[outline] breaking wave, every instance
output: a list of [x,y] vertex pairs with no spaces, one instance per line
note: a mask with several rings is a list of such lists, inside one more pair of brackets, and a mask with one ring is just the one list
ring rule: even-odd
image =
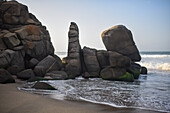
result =
[[149,69],[156,69],[166,71],[170,71],[170,63],[165,62],[167,63],[162,63],[148,62],[141,62],[140,64],[143,66],[147,67]]
[[170,58],[170,55],[141,55],[142,58]]

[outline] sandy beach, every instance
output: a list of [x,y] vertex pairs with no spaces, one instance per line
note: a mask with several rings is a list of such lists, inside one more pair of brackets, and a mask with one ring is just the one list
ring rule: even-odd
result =
[[65,101],[53,99],[46,96],[39,95],[33,94],[27,92],[21,91],[20,91],[16,88],[20,86],[24,83],[21,81],[17,80],[16,83],[10,84],[0,84],[0,113],[126,113],[157,113],[153,111],[142,110],[138,109],[134,109],[116,108],[112,107],[103,105],[80,101],[69,101],[63,100]]

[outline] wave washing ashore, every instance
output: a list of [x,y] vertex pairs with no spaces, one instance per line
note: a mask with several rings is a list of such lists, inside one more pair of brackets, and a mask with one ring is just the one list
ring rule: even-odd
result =
[[[34,93],[39,94],[47,95],[55,99],[57,99],[64,100],[62,99],[71,100],[82,100],[94,103],[98,103],[107,105],[120,108],[136,108],[162,112],[170,112],[170,96],[169,98],[170,92],[170,52],[141,52],[142,60],[140,64],[147,67],[148,69],[148,75],[140,75],[140,78],[134,82],[130,83],[131,82],[112,81],[108,81],[100,79],[101,78],[95,79],[90,78],[92,79],[77,78],[74,80],[64,80],[50,81],[46,81],[49,83],[57,89],[59,89],[55,91],[41,90],[37,90],[30,88],[34,83],[28,83],[24,85],[24,89],[23,87],[19,87],[20,90],[22,90]],[[57,53],[61,58],[67,55],[66,54],[66,53]]]
[[[65,113],[77,111],[77,104],[73,109],[69,109],[69,105],[64,104],[65,101],[61,101],[56,105],[56,99],[76,100],[80,100],[104,104],[116,107],[121,107],[121,110],[126,110],[130,108],[140,108],[133,111],[134,112],[142,111],[157,112],[161,111],[170,112],[170,101],[168,97],[169,93],[169,61],[169,57],[164,57],[160,59],[155,57],[153,58],[143,56],[142,64],[145,65],[149,63],[149,72],[148,76],[141,75],[139,79],[138,78],[140,73],[146,74],[147,72],[146,68],[134,63],[141,60],[141,57],[133,39],[132,32],[123,25],[118,25],[103,31],[101,38],[107,50],[98,50],[97,49],[84,46],[83,48],[79,42],[79,30],[77,25],[75,22],[71,22],[68,33],[68,50],[67,55],[63,60],[63,64],[59,57],[54,54],[54,49],[49,32],[46,28],[33,14],[28,11],[28,7],[16,1],[2,1],[0,7],[2,14],[0,20],[0,40],[0,83],[12,83],[17,82],[14,84],[0,84],[0,102],[1,100],[0,108],[0,112],[6,111],[11,113],[22,113],[35,111],[36,113],[49,112],[48,109],[52,112],[56,111],[60,113]],[[35,82],[29,82],[25,84],[26,80],[30,81],[37,80],[47,80],[48,89],[54,86],[57,90],[53,91],[45,90],[37,90],[30,88]],[[47,95],[55,99],[34,95],[15,89],[18,85],[18,89],[43,95]],[[84,110],[78,109],[84,113],[90,113],[85,111],[89,109],[89,107],[94,108],[90,105]],[[19,79],[24,80],[24,87],[19,87],[23,82],[17,80]],[[88,79],[80,78],[72,79],[80,75]],[[105,81],[108,80],[120,80],[125,82],[113,81]],[[38,83],[42,85],[47,83]],[[98,79],[90,79],[94,77]],[[62,108],[63,112],[59,112]],[[50,83],[53,86],[49,86]],[[142,109],[148,109],[146,110],[140,110]],[[61,106],[60,102],[63,103]],[[79,106],[84,106],[84,104]],[[110,112],[115,112],[114,110]]]

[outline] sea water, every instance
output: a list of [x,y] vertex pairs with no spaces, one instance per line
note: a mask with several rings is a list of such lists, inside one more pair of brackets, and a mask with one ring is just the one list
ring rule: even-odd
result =
[[[31,87],[34,83],[23,84],[25,86],[19,89],[24,90],[34,93],[38,94],[47,95],[55,99],[59,99],[80,100],[109,105],[111,106],[118,107],[135,108],[151,110],[163,112],[170,112],[170,52],[141,52],[141,56],[142,58],[141,62],[138,63],[142,65],[142,66],[146,66],[148,69],[148,74],[146,75],[140,75],[139,79],[134,82],[111,81],[102,80],[101,78],[97,78],[85,79],[81,77],[77,78],[74,80],[65,80],[47,81],[45,81],[49,83],[57,89],[56,91],[42,90],[36,90],[31,88]],[[65,57],[67,53],[60,53],[62,52],[56,54],[60,56],[61,57]]]

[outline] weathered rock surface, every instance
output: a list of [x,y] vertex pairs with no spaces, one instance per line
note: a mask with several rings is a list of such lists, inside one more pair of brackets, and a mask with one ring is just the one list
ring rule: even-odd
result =
[[29,17],[29,15],[27,6],[21,4],[15,1],[16,2],[10,1],[9,2],[5,2],[1,5],[1,9],[3,16],[2,21],[4,24],[8,24],[11,25],[9,24],[19,25],[26,24]]
[[0,83],[14,83],[15,81],[10,73],[4,69],[1,68],[0,71]]
[[33,58],[30,60],[29,59],[28,66],[28,67],[33,69],[39,62],[37,59]]
[[131,63],[130,67],[127,68],[127,71],[132,74],[133,74],[134,78],[134,79],[138,79],[141,71],[141,66],[139,64],[132,62]]
[[[16,74],[22,71],[26,73],[28,68],[31,68],[35,70],[37,70],[37,66],[36,69],[33,68],[40,62],[38,61],[40,61],[49,55],[53,55],[56,63],[52,64],[54,65],[49,64],[52,67],[48,67],[45,71],[43,69],[45,68],[40,68],[42,72],[44,72],[41,76],[43,76],[46,74],[47,70],[54,70],[56,71],[60,69],[62,65],[60,58],[56,58],[59,57],[54,55],[54,47],[53,47],[49,33],[46,29],[46,27],[42,25],[40,21],[31,13],[28,12],[28,7],[16,1],[9,1],[7,2],[2,2],[0,6],[0,59],[0,68],[2,68],[7,69],[10,73],[15,75]],[[44,65],[48,64],[48,61],[47,62],[45,61]],[[28,79],[28,77],[23,77],[23,79]],[[24,75],[27,76],[29,75]]]
[[13,65],[9,67],[8,66],[7,70],[10,74],[15,75],[23,70],[24,69],[17,65]]
[[100,75],[99,76],[100,71],[100,67],[97,57],[96,52],[98,51],[95,49],[93,49],[86,47],[83,48],[83,53],[85,66],[87,70],[87,71],[90,75],[92,77],[99,77]]
[[7,30],[2,30],[4,31],[0,31],[0,50],[4,50],[8,48],[7,47],[4,42],[2,38],[3,38],[3,37],[6,33],[3,32]]
[[[51,71],[58,70],[62,67],[58,64],[60,63],[56,63],[58,62],[58,59],[55,59],[53,56],[49,55],[47,57],[42,60],[35,66],[34,71],[37,77],[38,76],[44,77],[46,73]],[[61,62],[60,60],[59,62]]]
[[108,51],[101,50],[97,51],[97,58],[99,62],[100,66],[100,67],[104,68],[108,66],[117,67],[122,67],[126,68],[126,67],[130,66],[130,60],[131,62],[130,58],[129,58],[118,53],[113,51]]
[[38,89],[49,90],[57,90],[55,88],[47,83],[43,82],[36,82],[34,86],[32,88]]
[[133,82],[134,80],[134,79],[133,75],[125,71],[127,70],[123,68],[116,68],[106,67],[108,68],[104,68],[101,72],[100,74],[103,79],[108,80],[113,80],[124,81]]
[[102,33],[102,38],[107,51],[103,50],[98,50],[85,47],[82,50],[79,41],[79,31],[78,27],[76,23],[72,22],[71,23],[68,34],[69,40],[68,49],[68,53],[67,57],[62,60],[56,55],[54,54],[54,50],[48,30],[41,23],[33,14],[28,12],[28,8],[24,5],[15,1],[10,1],[6,2],[1,2],[0,9],[0,68],[2,68],[0,78],[1,83],[14,82],[10,74],[16,75],[17,73],[18,78],[24,79],[30,81],[38,80],[59,79],[65,79],[74,78],[81,75],[86,78],[97,77],[101,77],[104,79],[111,80],[132,81],[138,78],[140,73],[145,74],[147,73],[147,69],[133,62],[142,60],[141,59],[139,52],[133,40],[132,33],[125,26],[121,25],[116,26],[111,28],[107,30]]
[[20,79],[27,80],[34,76],[35,76],[35,75],[32,69],[27,69],[23,71],[22,71],[18,73],[17,72],[17,77]]
[[14,56],[15,52],[12,50],[7,49],[7,50],[1,52],[0,55],[0,67],[2,68],[6,68],[10,66],[10,63]]
[[69,39],[68,52],[68,56],[64,59],[66,59],[66,63],[65,70],[67,73],[70,79],[71,78],[75,78],[75,77],[80,75],[81,73],[81,61],[80,57],[81,47],[79,43],[79,32],[77,24],[73,22],[71,22],[71,23],[68,34]]
[[41,26],[31,25],[26,25],[22,27],[18,30],[14,31],[19,37],[21,41],[25,48],[24,47],[26,55],[28,55],[30,57],[35,58],[39,60],[41,60],[48,55],[53,55],[54,53],[54,49],[50,40],[50,37],[48,32],[45,27]]
[[99,62],[99,64],[102,69],[110,65],[109,59],[109,55],[108,51],[102,50],[98,50],[97,53],[97,58]]
[[20,41],[15,33],[7,33],[7,34],[2,37],[4,38],[2,38],[5,43],[7,46],[7,47],[11,49],[16,46],[20,44]]
[[126,27],[122,25],[117,25],[119,26],[115,26],[107,30],[102,33],[102,39],[107,50],[110,51],[114,51],[119,53],[130,58],[133,61],[140,61],[141,59],[141,57],[133,39],[131,31],[126,28]]

